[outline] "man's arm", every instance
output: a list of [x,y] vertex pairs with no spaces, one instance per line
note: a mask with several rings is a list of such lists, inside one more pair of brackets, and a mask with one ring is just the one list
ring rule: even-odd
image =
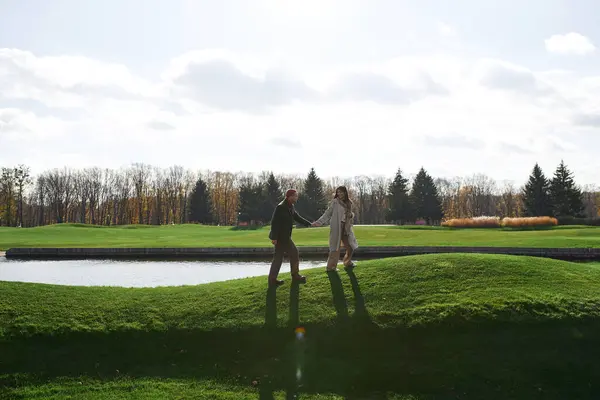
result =
[[312,226],[312,223],[307,220],[297,213],[297,212],[294,207],[294,211],[293,216],[294,220],[308,227]]

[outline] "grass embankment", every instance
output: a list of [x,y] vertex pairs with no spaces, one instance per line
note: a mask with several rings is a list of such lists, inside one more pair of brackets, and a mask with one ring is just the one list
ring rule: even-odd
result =
[[[52,225],[43,227],[19,229],[15,228],[0,228],[0,250],[6,250],[13,247],[271,247],[268,237],[268,227],[255,230],[237,230],[231,227],[221,227],[194,225],[101,227],[73,225]],[[513,247],[600,247],[600,227],[561,226],[553,228],[533,230],[493,229],[455,229],[439,227],[356,226],[355,232],[361,246],[486,246]],[[295,242],[300,246],[326,246],[328,239],[328,227],[297,229],[294,233]]]
[[[271,399],[300,392],[302,399],[383,398],[406,399],[445,398],[477,399],[536,398],[597,398],[600,348],[600,266],[526,257],[452,254],[405,257],[364,262],[352,272],[327,275],[321,268],[307,271],[308,284],[297,287],[288,283],[276,291],[267,291],[264,277],[189,287],[141,289],[72,287],[0,282],[0,385],[7,395],[46,398],[153,398]],[[306,327],[306,341],[297,343],[293,329],[299,325]]]

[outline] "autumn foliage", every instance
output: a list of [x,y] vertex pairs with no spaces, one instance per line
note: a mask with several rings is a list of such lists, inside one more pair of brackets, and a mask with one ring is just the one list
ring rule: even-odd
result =
[[504,218],[502,221],[502,227],[516,228],[537,227],[549,227],[558,225],[557,219],[552,217],[546,216],[539,217],[534,217],[512,218]]
[[489,216],[479,216],[481,217],[467,218],[458,218],[452,219],[442,222],[442,226],[450,227],[455,228],[497,228],[501,226],[500,219],[499,217]]
[[442,226],[457,228],[499,228],[501,227],[514,228],[549,227],[558,225],[558,222],[556,218],[546,216],[536,217],[502,218],[489,216],[480,216],[482,217],[468,218],[463,218],[451,219],[443,222]]

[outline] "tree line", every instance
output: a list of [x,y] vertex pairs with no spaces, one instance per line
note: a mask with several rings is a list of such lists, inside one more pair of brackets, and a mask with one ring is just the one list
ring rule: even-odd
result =
[[337,186],[346,185],[353,200],[357,224],[437,224],[446,219],[485,216],[513,217],[532,216],[554,216],[562,220],[581,218],[595,220],[600,211],[600,191],[595,187],[579,187],[567,166],[562,161],[551,178],[547,178],[539,166],[535,165],[526,184],[519,189],[510,183],[499,183],[483,174],[475,174],[469,177],[433,178],[423,167],[413,176],[405,174],[400,167],[392,178],[364,176],[322,179],[313,168],[304,176],[275,174],[271,172],[256,174],[210,171],[196,172],[180,166],[160,168],[138,163],[119,169],[86,168],[82,169],[67,168],[47,170],[34,177],[26,165],[0,169],[0,226],[17,226],[28,227],[59,223],[78,223],[98,225],[148,224],[153,225],[196,223],[220,225],[265,224],[269,222],[274,208],[288,188],[297,188],[302,196],[296,208],[309,219],[316,219],[324,212]]

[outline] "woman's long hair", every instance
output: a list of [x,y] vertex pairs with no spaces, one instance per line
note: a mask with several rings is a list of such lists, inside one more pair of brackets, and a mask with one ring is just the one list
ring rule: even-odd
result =
[[343,201],[346,205],[347,207],[351,207],[352,205],[352,201],[349,196],[348,190],[347,190],[346,186],[340,186],[336,189],[335,193],[334,198],[339,198],[338,193],[336,192],[341,191],[345,194],[345,200]]

